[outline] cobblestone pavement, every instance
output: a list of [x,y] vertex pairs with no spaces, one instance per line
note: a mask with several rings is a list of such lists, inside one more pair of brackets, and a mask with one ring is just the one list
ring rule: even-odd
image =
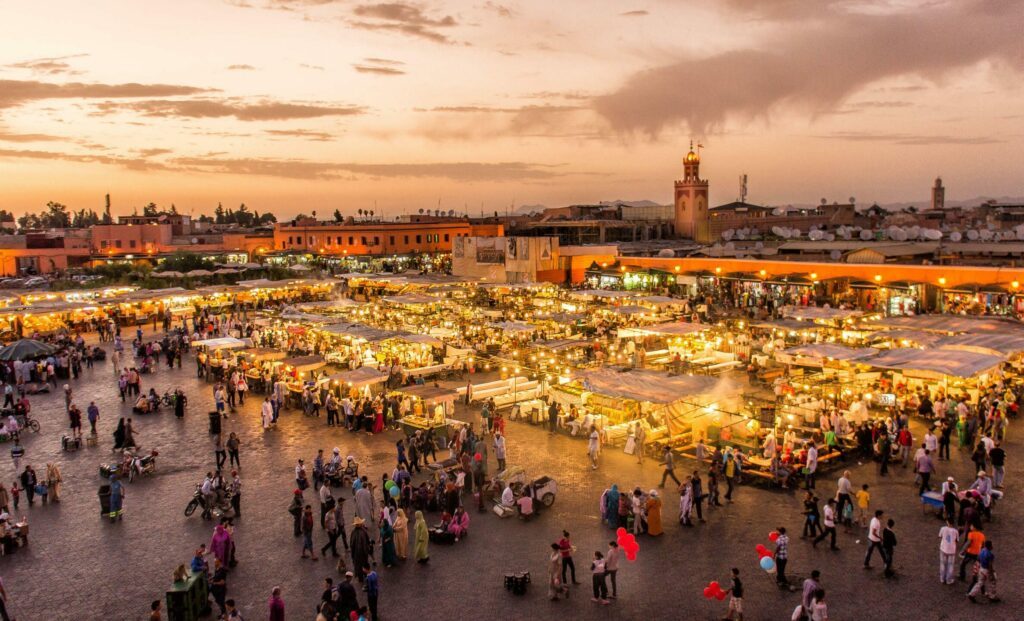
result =
[[[573,618],[676,619],[717,619],[724,615],[726,602],[706,601],[700,593],[710,579],[726,583],[730,566],[740,567],[746,588],[746,620],[787,620],[800,597],[776,589],[772,580],[757,567],[755,548],[775,526],[786,525],[792,534],[789,574],[798,579],[820,568],[834,619],[1019,619],[1020,545],[1010,529],[1021,523],[1019,443],[1010,435],[1007,500],[1000,504],[987,534],[995,540],[1004,603],[970,605],[962,585],[940,586],[937,576],[938,519],[921,511],[911,475],[896,467],[896,475],[882,480],[871,465],[851,465],[854,484],[870,483],[874,504],[896,519],[898,579],[886,582],[879,569],[863,570],[864,534],[840,534],[838,553],[800,541],[800,500],[795,495],[740,485],[735,504],[712,511],[707,523],[688,530],[676,525],[677,494],[666,490],[663,516],[666,532],[661,538],[641,537],[638,561],[624,562],[619,574],[619,599],[606,608],[590,602],[589,558],[593,550],[604,550],[615,535],[599,522],[599,494],[613,481],[623,488],[655,488],[661,474],[655,461],[647,459],[642,467],[618,450],[605,453],[598,471],[589,470],[583,441],[520,423],[508,423],[508,463],[524,465],[531,475],[549,474],[558,480],[559,495],[552,509],[530,524],[471,511],[470,536],[452,547],[432,545],[429,567],[409,562],[395,569],[381,569],[383,619],[537,619],[569,614]],[[139,445],[160,450],[156,475],[127,485],[124,521],[115,525],[98,515],[98,464],[111,458],[112,433],[118,418],[131,412],[118,398],[109,361],[98,365],[72,386],[82,409],[93,399],[101,407],[100,446],[62,454],[58,441],[67,423],[60,391],[33,399],[33,413],[42,421],[42,433],[28,436],[26,461],[42,471],[47,461],[60,461],[65,478],[64,501],[19,510],[31,521],[31,545],[0,560],[0,569],[17,619],[145,619],[150,601],[162,598],[175,566],[188,561],[195,546],[209,540],[213,524],[182,514],[196,484],[214,463],[206,413],[212,408],[212,389],[195,378],[191,358],[182,369],[145,376],[142,390],[183,387],[191,399],[187,417],[179,422],[170,411],[134,418]],[[294,485],[293,467],[297,458],[313,459],[317,447],[357,455],[364,473],[376,478],[393,467],[395,431],[376,437],[331,428],[294,410],[283,413],[278,430],[264,435],[257,420],[260,398],[255,395],[224,423],[224,432],[237,431],[242,441],[243,514],[236,532],[239,565],[229,575],[229,592],[249,620],[266,619],[265,604],[272,585],[282,586],[289,619],[312,619],[324,576],[338,577],[332,562],[303,560],[286,511]],[[576,545],[579,586],[569,601],[549,602],[544,595],[547,548],[564,527],[572,532]],[[513,596],[502,588],[503,573],[529,569],[535,582],[524,597]],[[939,467],[938,480],[952,473],[962,482],[971,481],[971,464],[963,452]],[[822,498],[834,493],[835,473],[818,482]],[[7,481],[14,479],[6,444],[1,468]],[[476,417],[460,407],[460,417]],[[327,539],[317,531],[317,547]],[[679,472],[693,464],[683,459]]]

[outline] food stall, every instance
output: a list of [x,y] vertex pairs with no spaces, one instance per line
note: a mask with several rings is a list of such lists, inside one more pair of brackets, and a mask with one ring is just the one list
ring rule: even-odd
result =
[[380,371],[373,367],[366,366],[353,370],[347,370],[323,376],[318,381],[318,386],[326,386],[328,390],[335,391],[336,396],[340,398],[347,396],[351,398],[372,396],[372,388],[377,385],[385,383],[389,378],[388,373]]
[[454,412],[454,405],[458,394],[454,390],[428,385],[415,385],[398,388],[393,391],[401,399],[410,399],[409,414],[398,421],[406,435],[411,435],[419,430],[423,431],[433,429],[440,437],[447,437],[449,426],[460,426],[466,423],[450,418]]

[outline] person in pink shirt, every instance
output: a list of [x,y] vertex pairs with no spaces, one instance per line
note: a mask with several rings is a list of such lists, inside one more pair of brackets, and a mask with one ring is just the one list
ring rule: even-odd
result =
[[285,621],[285,605],[283,600],[281,597],[281,587],[277,586],[273,588],[271,596],[268,602],[269,621]]

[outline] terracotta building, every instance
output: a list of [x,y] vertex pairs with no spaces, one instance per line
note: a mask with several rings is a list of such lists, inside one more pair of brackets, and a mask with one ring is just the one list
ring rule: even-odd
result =
[[416,222],[386,222],[340,223],[319,221],[308,219],[276,224],[273,236],[273,250],[278,252],[287,251],[307,252],[315,254],[361,256],[405,254],[421,252],[426,253],[451,252],[454,240],[461,237],[480,236],[499,236],[503,234],[503,226],[499,224],[477,224],[464,219],[424,218]]

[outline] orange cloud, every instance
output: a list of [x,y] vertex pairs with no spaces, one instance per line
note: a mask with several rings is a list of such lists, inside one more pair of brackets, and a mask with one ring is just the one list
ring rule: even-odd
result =
[[59,84],[36,81],[0,80],[0,109],[14,107],[33,101],[53,99],[125,98],[160,97],[197,94],[211,90],[196,87],[175,85],[130,83],[118,84],[80,83],[76,82]]
[[270,100],[252,104],[242,103],[229,100],[195,99],[191,100],[148,100],[132,102],[103,102],[95,105],[101,113],[111,113],[125,110],[139,113],[149,117],[219,118],[233,117],[241,121],[271,121],[312,118],[332,116],[349,116],[363,114],[365,109],[358,106],[334,106],[278,102]]

